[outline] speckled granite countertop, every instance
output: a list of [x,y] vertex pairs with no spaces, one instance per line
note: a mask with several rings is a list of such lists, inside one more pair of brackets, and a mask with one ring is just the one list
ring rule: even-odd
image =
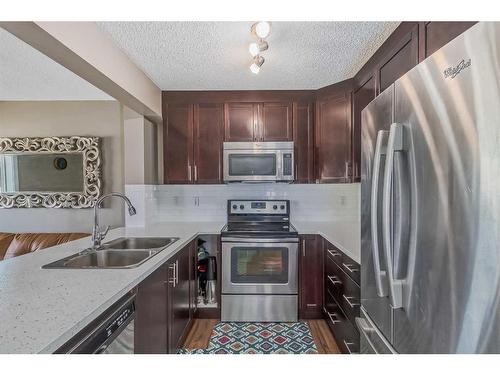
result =
[[292,223],[300,234],[317,234],[321,235],[340,250],[344,252],[348,256],[359,264],[361,263],[360,254],[360,222],[352,220],[338,220],[334,221],[323,222],[307,221],[293,221]]
[[[90,237],[71,242],[19,257],[0,262],[0,314],[2,323],[0,327],[0,353],[49,353],[53,352],[91,322],[127,292],[142,281],[199,234],[220,233],[225,222],[181,222],[177,223],[161,223],[145,227],[130,227],[114,229],[107,236],[105,242],[124,236],[155,237],[180,237],[178,241],[138,267],[131,269],[41,269],[43,265],[76,253],[90,246]],[[292,223],[301,234],[320,234],[359,263],[359,223],[344,221],[322,222],[303,222],[297,221]]]
[[179,237],[179,240],[138,267],[131,269],[41,269],[44,265],[80,251],[90,246],[90,237],[71,242],[0,262],[0,353],[51,353],[61,346],[131,289],[143,280],[180,249],[200,233],[220,233],[225,222],[211,222],[193,223],[165,223],[142,228],[120,228],[110,231],[104,242],[123,236]]

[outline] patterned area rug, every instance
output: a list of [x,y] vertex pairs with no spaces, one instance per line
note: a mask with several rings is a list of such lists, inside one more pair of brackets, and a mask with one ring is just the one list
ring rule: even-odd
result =
[[219,323],[215,325],[207,349],[181,349],[178,354],[316,354],[318,353],[308,326],[306,323],[299,322],[295,323]]

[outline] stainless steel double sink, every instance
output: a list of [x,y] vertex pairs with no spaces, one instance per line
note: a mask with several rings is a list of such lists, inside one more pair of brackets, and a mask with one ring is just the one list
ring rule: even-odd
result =
[[104,244],[96,249],[90,248],[43,266],[44,269],[56,268],[69,269],[74,268],[83,269],[88,268],[92,269],[97,268],[113,269],[114,268],[133,268],[137,267],[178,240],[180,238],[174,237],[121,237]]

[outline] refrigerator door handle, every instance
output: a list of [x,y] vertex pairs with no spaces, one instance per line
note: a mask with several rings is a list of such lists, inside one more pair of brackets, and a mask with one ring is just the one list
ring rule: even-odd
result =
[[380,129],[377,134],[376,145],[373,165],[373,169],[371,191],[371,218],[370,216],[372,243],[372,253],[377,294],[380,297],[386,297],[388,293],[387,289],[386,272],[381,270],[380,265],[379,243],[378,232],[379,225],[378,220],[378,207],[379,183],[381,168],[381,162],[382,156],[386,155],[386,148],[384,144],[387,138],[388,132]]
[[399,308],[403,307],[402,300],[402,281],[394,279],[392,255],[391,222],[391,208],[392,186],[392,181],[394,162],[394,153],[403,150],[403,124],[393,123],[390,128],[385,166],[382,206],[382,223],[383,245],[386,263],[386,270],[389,287],[389,292],[391,303],[393,308]]

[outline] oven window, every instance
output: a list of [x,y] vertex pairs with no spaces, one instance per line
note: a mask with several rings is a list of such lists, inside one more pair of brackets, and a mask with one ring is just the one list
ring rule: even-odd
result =
[[229,176],[276,176],[276,154],[229,154]]
[[240,247],[236,246],[231,248],[231,283],[274,283],[279,283],[288,284],[288,248],[284,247]]

